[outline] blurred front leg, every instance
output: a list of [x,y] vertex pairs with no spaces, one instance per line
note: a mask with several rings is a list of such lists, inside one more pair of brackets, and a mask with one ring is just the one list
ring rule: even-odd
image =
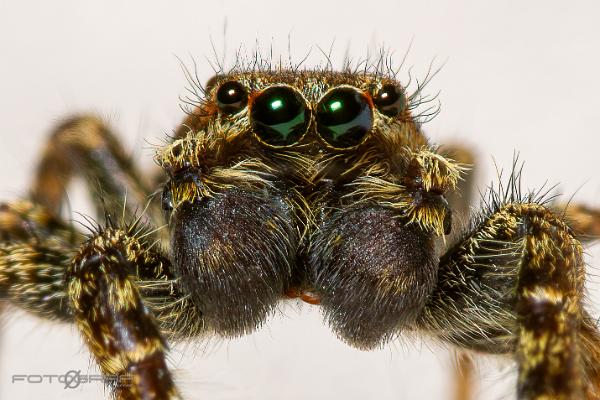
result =
[[[153,191],[145,182],[134,164],[110,129],[96,116],[77,116],[63,122],[53,131],[44,150],[35,175],[31,195],[33,201],[44,206],[55,215],[59,215],[67,188],[73,177],[78,176],[84,178],[99,216],[103,217],[105,212],[124,214],[130,218],[134,215],[143,211]],[[153,214],[153,222],[158,225],[161,213],[157,205],[150,209]]]

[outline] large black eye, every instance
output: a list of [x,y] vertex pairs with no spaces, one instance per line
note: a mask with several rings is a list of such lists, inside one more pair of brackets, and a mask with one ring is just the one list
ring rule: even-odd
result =
[[318,132],[323,139],[332,146],[336,148],[346,148],[353,147],[361,143],[365,136],[371,129],[373,120],[372,116],[372,112],[364,95],[354,88],[346,87],[340,87],[329,92],[319,103],[316,116]]
[[392,84],[385,84],[379,91],[374,99],[374,102],[380,112],[390,117],[394,117],[400,114],[404,107],[405,101],[404,93],[400,87]]
[[290,87],[280,86],[275,86],[265,90],[254,99],[251,106],[251,120],[254,131],[259,138],[264,142],[272,146],[285,146],[290,145],[299,141],[306,131],[309,121],[309,116],[304,100],[301,95]]
[[238,81],[230,81],[222,84],[218,89],[216,95],[217,104],[221,111],[225,113],[232,114],[236,113],[243,109],[247,105],[248,95],[246,90]]

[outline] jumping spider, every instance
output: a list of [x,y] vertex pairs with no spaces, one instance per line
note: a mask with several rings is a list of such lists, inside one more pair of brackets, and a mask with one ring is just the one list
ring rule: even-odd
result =
[[[202,99],[155,157],[162,170],[147,181],[130,161],[109,128],[94,116],[77,116],[56,127],[42,156],[29,199],[3,204],[0,209],[0,293],[5,300],[42,317],[76,323],[104,374],[133,377],[129,385],[116,385],[113,392],[118,399],[171,399],[180,397],[164,360],[168,341],[214,333],[229,338],[252,332],[262,325],[283,298],[296,297],[321,306],[327,322],[340,339],[362,350],[378,347],[407,330],[436,338],[466,350],[511,355],[517,361],[519,399],[597,399],[600,374],[600,338],[596,325],[583,306],[584,264],[581,244],[570,225],[541,198],[519,193],[517,172],[512,175],[506,191],[491,193],[486,206],[462,231],[458,220],[467,218],[473,179],[467,168],[472,156],[465,149],[455,148],[452,158],[428,141],[414,112],[415,98],[392,76],[375,72],[257,68],[216,75],[205,87]],[[64,191],[73,175],[85,176],[102,222],[87,236],[61,218]],[[570,206],[568,215],[598,218],[592,211]],[[581,225],[586,233],[595,232],[595,225]]]

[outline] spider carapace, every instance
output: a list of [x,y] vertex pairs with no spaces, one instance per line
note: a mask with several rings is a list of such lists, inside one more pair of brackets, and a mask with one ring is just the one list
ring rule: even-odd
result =
[[[597,399],[600,374],[600,357],[597,326],[583,307],[584,264],[581,243],[564,215],[598,218],[595,211],[572,206],[559,213],[541,195],[520,193],[517,169],[501,189],[488,193],[482,210],[470,217],[468,212],[473,179],[469,169],[472,157],[466,149],[434,146],[422,132],[421,88],[411,94],[392,75],[378,72],[277,69],[258,69],[219,74],[210,80],[184,122],[155,154],[161,170],[148,179],[140,173],[106,125],[94,116],[76,116],[57,126],[45,148],[28,199],[3,204],[0,209],[0,293],[5,300],[42,317],[76,323],[105,375],[131,377],[126,383],[113,386],[115,396],[124,399],[163,399],[180,397],[165,362],[167,340],[189,339],[210,333],[234,338],[262,326],[281,299],[296,297],[321,306],[327,322],[340,339],[363,350],[378,347],[405,331],[435,338],[462,349],[513,356],[518,366],[518,398],[523,399]],[[61,217],[65,189],[74,174],[84,177],[97,207],[99,223],[89,221],[91,233],[85,234]],[[580,225],[588,233],[595,233],[597,224]]]

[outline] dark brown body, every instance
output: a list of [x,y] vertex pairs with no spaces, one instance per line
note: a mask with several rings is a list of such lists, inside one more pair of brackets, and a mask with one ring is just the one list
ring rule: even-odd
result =
[[[232,329],[216,329],[224,333],[235,335],[254,328],[266,315],[282,292],[311,290],[318,293],[328,318],[340,335],[354,345],[366,348],[377,346],[419,315],[436,282],[440,235],[449,228],[451,213],[443,196],[444,192],[455,187],[462,167],[432,152],[411,113],[410,98],[403,98],[397,114],[391,117],[378,112],[373,100],[381,88],[394,82],[388,78],[365,74],[278,71],[233,74],[213,79],[206,90],[206,101],[195,110],[178,134],[179,138],[157,154],[158,163],[171,175],[165,194],[172,205],[172,241],[177,273],[193,292],[200,308],[206,310],[206,298],[229,300],[210,308],[217,322],[232,319],[228,324]],[[319,136],[316,114],[322,97],[341,87],[351,87],[363,94],[372,114],[372,127],[364,139],[352,148],[336,148]],[[253,130],[252,111],[262,93],[273,87],[284,87],[297,92],[304,98],[308,115],[306,131],[299,140],[284,147],[276,147],[264,142]],[[227,82],[240,82],[247,92],[247,104],[236,113],[224,113],[218,108],[217,89]],[[254,292],[255,306],[262,314],[251,317],[231,310],[254,309],[248,292]],[[220,235],[228,231],[227,239]]]

